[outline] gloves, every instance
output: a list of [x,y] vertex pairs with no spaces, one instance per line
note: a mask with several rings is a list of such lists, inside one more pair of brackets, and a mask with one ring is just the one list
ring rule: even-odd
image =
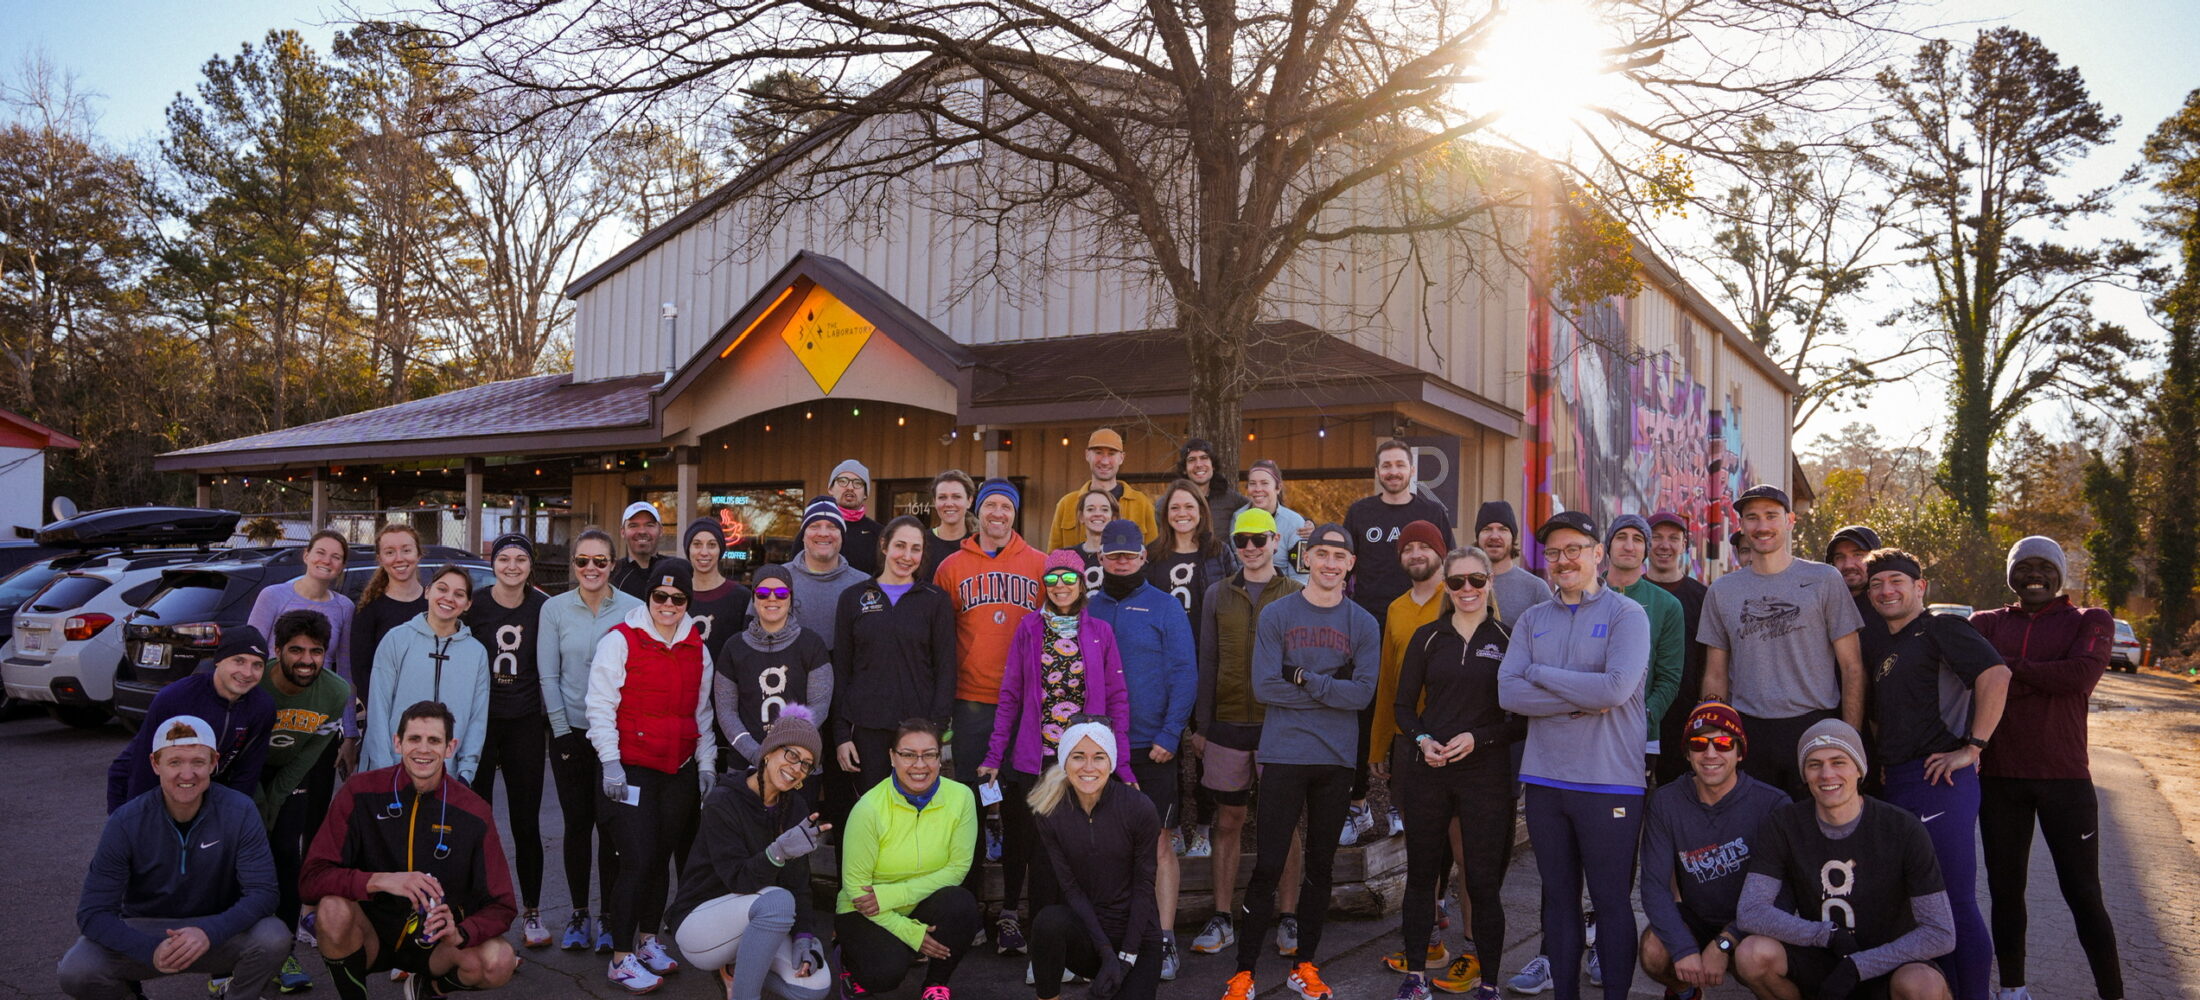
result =
[[1825,978],[1818,990],[1817,996],[1822,1000],[1847,1000],[1859,984],[1860,974],[1853,958],[1844,957]]
[[563,760],[572,760],[588,749],[587,738],[579,732],[569,730],[566,734],[554,736],[551,741],[552,750]]
[[626,777],[622,764],[617,761],[607,761],[602,764],[602,788],[606,796],[615,801],[624,801],[627,788]]
[[827,968],[825,948],[813,934],[803,933],[795,936],[793,940],[794,948],[794,962],[798,968],[805,963],[809,964],[813,970],[822,970]]
[[766,857],[776,866],[783,866],[789,861],[803,857],[815,850],[821,838],[816,820],[813,816],[786,830],[765,848]]
[[1837,925],[1827,938],[1827,947],[1839,958],[1845,958],[1860,950],[1853,929]]
[[1087,996],[1093,1000],[1108,1000],[1113,997],[1120,991],[1128,971],[1123,961],[1111,953],[1093,976]]
[[704,768],[698,768],[698,777],[701,796],[707,798],[717,783],[719,775],[715,770]]

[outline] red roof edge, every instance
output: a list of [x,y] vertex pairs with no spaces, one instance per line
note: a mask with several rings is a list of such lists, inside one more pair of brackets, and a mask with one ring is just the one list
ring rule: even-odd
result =
[[0,445],[18,447],[75,450],[81,447],[81,440],[8,410],[0,409]]

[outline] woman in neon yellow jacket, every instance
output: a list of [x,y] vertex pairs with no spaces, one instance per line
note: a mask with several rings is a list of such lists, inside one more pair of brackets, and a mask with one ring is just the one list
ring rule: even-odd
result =
[[949,1000],[948,980],[976,937],[982,916],[975,896],[961,885],[971,866],[976,824],[975,798],[965,784],[940,781],[940,732],[931,722],[914,718],[899,726],[892,752],[893,775],[866,791],[850,812],[842,839],[842,886],[837,898],[835,924],[841,952],[845,995],[853,997],[897,987],[921,954],[927,960],[921,1000]]

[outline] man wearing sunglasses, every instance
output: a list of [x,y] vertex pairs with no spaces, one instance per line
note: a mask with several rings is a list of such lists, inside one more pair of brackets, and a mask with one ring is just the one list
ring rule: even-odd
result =
[[1677,693],[1680,683],[1686,644],[1683,609],[1679,601],[1644,574],[1650,546],[1648,521],[1638,514],[1624,514],[1614,519],[1606,534],[1607,569],[1604,579],[1605,585],[1642,605],[1649,618],[1652,636],[1650,674],[1646,690],[1646,769],[1654,770],[1655,760],[1661,752],[1659,724]]
[[1640,858],[1641,902],[1649,924],[1639,940],[1642,970],[1663,986],[1668,1000],[1720,985],[1730,973],[1733,951],[1743,937],[1733,924],[1750,857],[1752,839],[1767,816],[1789,801],[1784,793],[1742,772],[1740,765],[1749,750],[1741,715],[1723,703],[1709,702],[1695,708],[1685,721],[1684,735],[1669,752],[1686,760],[1690,772],[1653,793],[1644,827]]

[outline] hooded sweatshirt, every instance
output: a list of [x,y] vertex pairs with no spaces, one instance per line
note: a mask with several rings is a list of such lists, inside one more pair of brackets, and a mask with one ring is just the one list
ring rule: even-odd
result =
[[1982,777],[2044,779],[2090,779],[2087,711],[2090,694],[2106,670],[2114,636],[2114,618],[2103,608],[2079,608],[2060,594],[2036,612],[2029,612],[2019,603],[1974,614],[1969,622],[2001,655],[2012,673],[1999,732],[2011,738],[1993,740],[1981,756]]
[[257,792],[274,723],[274,701],[264,688],[256,687],[232,703],[220,695],[211,673],[194,673],[164,687],[156,696],[136,733],[108,769],[107,808],[111,812],[159,784],[150,762],[151,743],[163,723],[178,715],[194,715],[213,726],[221,745],[214,780],[249,797]]
[[584,711],[591,662],[598,641],[633,609],[645,607],[642,600],[620,590],[607,587],[600,607],[592,612],[577,588],[552,597],[545,603],[540,615],[537,662],[546,714],[554,736],[561,737],[588,727]]
[[836,617],[840,594],[845,590],[863,583],[870,578],[843,557],[834,568],[822,573],[815,573],[806,568],[806,561],[800,554],[783,565],[789,575],[796,621],[813,633],[831,650],[836,636]]
[[810,863],[808,855],[775,866],[764,851],[781,833],[801,823],[810,813],[810,806],[798,790],[785,793],[776,805],[768,806],[748,782],[755,773],[752,768],[747,775],[734,774],[717,784],[702,803],[700,825],[664,923],[675,930],[701,904],[728,894],[753,895],[773,886],[784,889],[794,897],[796,933],[825,937],[827,930],[812,907]]
[[958,659],[955,699],[991,704],[999,702],[1005,660],[1021,619],[1040,606],[1040,578],[1046,566],[1046,554],[1028,545],[1020,534],[1012,533],[1007,543],[996,553],[989,553],[982,547],[982,536],[975,532],[963,540],[962,549],[942,563],[933,581],[950,596],[956,617],[956,647]]
[[95,943],[149,965],[166,936],[157,931],[142,931],[125,922],[131,918],[170,918],[200,926],[214,949],[276,911],[277,877],[265,833],[250,797],[217,783],[206,788],[197,814],[181,831],[168,814],[164,797],[158,789],[128,800],[107,819],[85,877],[77,911],[80,933]]
[[[450,759],[451,771],[468,784],[473,780],[481,755],[489,710],[490,682],[488,653],[461,622],[450,636],[438,637],[430,625],[425,612],[391,630],[377,648],[367,706],[361,764],[362,771],[390,767],[398,763],[391,743],[398,719],[405,709],[420,701],[442,701],[456,718],[457,755]],[[446,658],[439,663],[434,657],[439,654]]]
[[1715,804],[1702,803],[1693,773],[1681,777],[1653,791],[1643,831],[1640,880],[1642,905],[1652,930],[1676,960],[1701,951],[1689,922],[1722,930],[1733,923],[1748,868],[1753,841],[1767,816],[1790,800],[1785,793],[1743,772],[1735,765],[1735,786]]
[[1155,745],[1175,755],[1198,694],[1199,675],[1195,659],[1195,643],[1189,621],[1176,598],[1140,578],[1136,588],[1120,599],[1103,590],[1090,594],[1086,612],[1112,628],[1129,696],[1129,720],[1128,745],[1132,750]]
[[[1010,647],[984,768],[1008,767],[1028,775],[1040,774],[1045,760],[1043,724],[1048,721],[1044,703],[1046,684],[1040,674],[1041,647],[1045,640],[1047,613],[1026,615],[1017,628]],[[1106,715],[1116,736],[1116,776],[1128,785],[1136,782],[1129,755],[1129,696],[1117,645],[1111,628],[1093,616],[1089,607],[1077,616],[1076,642],[1083,661],[1083,714]],[[1066,730],[1069,719],[1055,719]]]
[[[588,690],[585,702],[589,740],[603,764],[620,763],[625,735],[619,724],[621,705],[627,691],[629,662],[636,654],[630,646],[629,631],[615,628],[599,639],[590,666]],[[684,615],[670,644],[663,641],[653,627],[649,607],[640,605],[628,613],[622,624],[638,635],[631,641],[655,645],[649,652],[655,654],[679,648],[695,634],[694,620]],[[710,652],[696,640],[702,663],[692,711],[697,735],[709,733],[714,722],[711,699],[714,670]],[[691,754],[700,771],[714,770],[717,751],[716,740],[698,738]],[[681,710],[687,710],[684,696]]]
[[1650,620],[1640,605],[1608,587],[1600,586],[1580,604],[1570,606],[1558,598],[1528,609],[1515,623],[1498,678],[1501,706],[1530,719],[1520,779],[1524,783],[1595,793],[1640,794],[1644,786],[1643,748],[1646,716],[1645,693],[1651,646]]
[[744,631],[724,640],[714,657],[713,702],[719,730],[741,758],[753,761],[768,725],[790,703],[803,704],[818,718],[829,714],[837,679],[824,642],[790,619],[778,632],[767,632],[752,614]]
[[835,744],[852,741],[855,727],[891,731],[905,718],[922,717],[944,725],[948,721],[957,677],[955,615],[949,595],[937,585],[917,579],[896,601],[873,579],[841,591],[835,621],[839,634],[832,645],[834,678],[843,691],[839,710],[831,716],[831,738]]

